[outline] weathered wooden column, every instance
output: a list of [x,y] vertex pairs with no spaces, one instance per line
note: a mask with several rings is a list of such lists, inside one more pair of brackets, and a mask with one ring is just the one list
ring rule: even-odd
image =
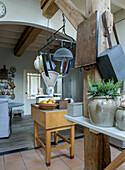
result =
[[[87,128],[84,128],[84,150],[85,170],[89,169],[96,170],[103,170],[111,161],[110,151],[109,142],[109,137],[105,135],[98,133],[91,132],[91,130]],[[108,21],[109,29],[112,25],[112,16],[110,12],[110,0],[86,0],[86,17],[88,18],[94,11],[98,10],[99,12],[99,35],[98,52],[99,54],[104,51],[107,47],[107,43],[106,38],[104,35],[104,30],[102,20],[102,13],[106,11],[107,11],[109,20]],[[90,75],[90,78],[96,81],[97,81],[101,78],[97,68],[96,64],[89,66],[90,71],[89,69],[88,72],[86,68],[84,71],[84,113],[83,113],[85,117],[88,117],[88,101],[87,96],[86,94],[88,90],[87,75]]]

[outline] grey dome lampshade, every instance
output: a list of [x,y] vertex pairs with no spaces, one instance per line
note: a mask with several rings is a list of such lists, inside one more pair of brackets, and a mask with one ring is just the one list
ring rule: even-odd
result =
[[66,59],[68,61],[72,60],[73,58],[72,52],[68,49],[66,48],[59,48],[54,54],[53,59],[57,61],[63,61],[61,60]]

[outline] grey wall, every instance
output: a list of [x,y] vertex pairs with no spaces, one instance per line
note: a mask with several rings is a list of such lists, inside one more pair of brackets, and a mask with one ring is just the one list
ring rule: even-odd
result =
[[83,68],[79,68],[75,69],[70,69],[69,73],[64,76],[66,77],[63,77],[63,98],[73,98],[75,102],[78,102],[83,101]]

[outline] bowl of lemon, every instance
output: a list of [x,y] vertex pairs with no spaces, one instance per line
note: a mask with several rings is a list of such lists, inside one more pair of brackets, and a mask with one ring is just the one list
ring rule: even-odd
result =
[[41,101],[39,104],[39,108],[43,110],[53,110],[60,104],[55,103],[55,99],[53,98],[51,98],[47,101]]

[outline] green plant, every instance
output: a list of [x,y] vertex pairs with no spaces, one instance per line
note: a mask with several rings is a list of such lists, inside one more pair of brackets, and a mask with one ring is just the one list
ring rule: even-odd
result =
[[120,86],[122,82],[123,81],[114,83],[114,80],[112,79],[107,82],[104,82],[106,81],[100,79],[98,82],[94,82],[93,80],[91,81],[88,75],[88,84],[90,89],[89,89],[87,94],[89,95],[88,98],[89,99],[96,96],[105,96],[107,98],[111,97],[116,98],[118,98],[116,97],[121,95],[118,93],[118,89]]

